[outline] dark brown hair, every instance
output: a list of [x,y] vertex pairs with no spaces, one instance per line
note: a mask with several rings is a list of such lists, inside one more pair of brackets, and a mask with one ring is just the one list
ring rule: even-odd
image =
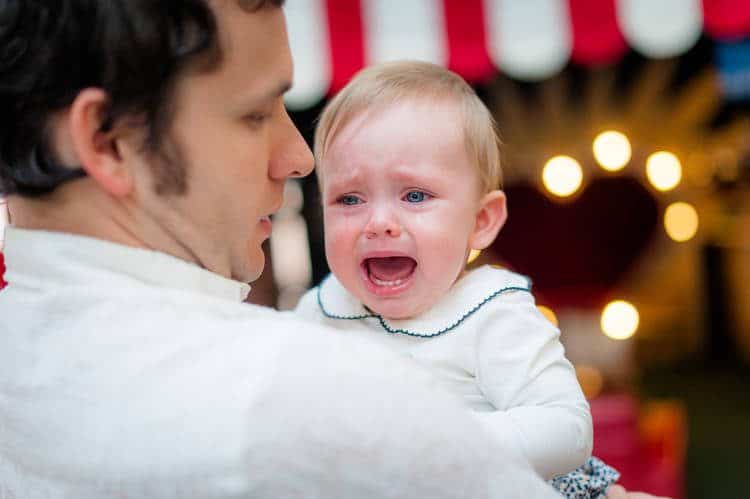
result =
[[[109,96],[110,104],[103,122],[105,128],[126,116],[138,117],[145,131],[144,148],[163,157],[156,173],[157,183],[166,181],[165,192],[184,192],[184,175],[179,164],[170,164],[168,151],[162,151],[164,136],[171,123],[171,101],[173,84],[186,68],[200,59],[210,65],[219,60],[214,13],[205,0],[5,0],[0,3],[0,195],[16,194],[36,196],[51,192],[61,183],[85,175],[79,167],[59,164],[49,146],[47,138],[47,125],[53,114],[69,106],[82,89],[92,87],[102,88]],[[284,0],[236,0],[242,8],[249,11],[281,6]]]

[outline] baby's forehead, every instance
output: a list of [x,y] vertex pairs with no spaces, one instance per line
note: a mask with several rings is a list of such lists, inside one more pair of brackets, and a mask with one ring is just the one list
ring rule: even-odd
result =
[[390,145],[408,142],[417,143],[421,141],[430,146],[438,145],[448,142],[463,142],[464,130],[460,107],[456,104],[442,100],[421,98],[406,98],[381,106],[375,106],[364,109],[339,124],[331,134],[327,146],[325,155],[329,155],[332,151],[351,146],[371,145],[380,141],[385,151]]
[[452,118],[455,128],[460,129],[463,124],[462,108],[459,101],[455,98],[447,96],[407,94],[391,101],[380,103],[376,102],[366,108],[354,113],[348,121],[349,123],[359,120],[365,125],[373,125],[383,123],[404,123],[429,120],[435,117]]
[[353,165],[377,161],[381,164],[398,161],[400,155],[409,154],[413,162],[415,156],[428,156],[439,151],[450,151],[453,162],[471,162],[467,152],[465,138],[465,126],[461,105],[457,100],[443,96],[425,95],[407,95],[385,102],[379,102],[348,113],[340,118],[332,127],[325,144],[316,144],[319,149],[316,153],[316,172],[320,183],[331,173],[338,177]]

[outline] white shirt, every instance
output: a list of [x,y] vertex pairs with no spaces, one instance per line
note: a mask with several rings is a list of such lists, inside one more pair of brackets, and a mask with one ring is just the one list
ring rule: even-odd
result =
[[505,270],[484,266],[470,272],[458,280],[446,296],[427,312],[408,320],[390,320],[370,312],[332,276],[303,297],[296,311],[300,316],[319,323],[358,333],[391,349],[409,356],[428,368],[480,418],[506,446],[522,450],[538,472],[547,478],[574,470],[589,457],[593,443],[593,433],[589,407],[578,383],[573,366],[565,357],[558,330],[537,310],[527,278]]
[[249,288],[167,255],[78,236],[9,228],[6,236],[7,288],[0,293],[0,498],[33,499],[136,498],[140,499],[213,498],[557,497],[522,461],[468,422],[464,411],[409,363],[363,341],[260,307],[240,303]]

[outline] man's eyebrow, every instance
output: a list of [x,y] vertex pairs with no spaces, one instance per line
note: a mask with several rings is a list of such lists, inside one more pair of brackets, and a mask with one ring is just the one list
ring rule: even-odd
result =
[[254,92],[250,91],[243,93],[237,95],[236,104],[242,107],[247,107],[264,106],[274,101],[283,95],[291,89],[292,85],[291,81],[285,80],[272,87],[266,91],[260,91],[256,88]]
[[292,83],[289,81],[285,81],[274,87],[269,91],[262,94],[258,97],[250,100],[256,102],[261,103],[274,100],[282,96],[289,91],[292,87]]
[[288,92],[292,87],[292,82],[290,81],[285,81],[279,85],[275,90],[274,92],[271,92],[273,98],[282,96]]
[[328,187],[333,189],[338,190],[345,186],[349,184],[354,183],[361,181],[364,176],[360,171],[353,173],[347,173],[339,176],[331,180],[329,180]]

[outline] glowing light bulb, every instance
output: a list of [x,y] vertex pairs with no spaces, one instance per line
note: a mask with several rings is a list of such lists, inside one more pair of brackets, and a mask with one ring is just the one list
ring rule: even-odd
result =
[[567,197],[575,193],[581,187],[583,176],[582,169],[579,163],[574,159],[568,156],[555,156],[548,161],[544,167],[542,177],[545,188],[551,193],[560,197]]
[[693,238],[697,232],[699,225],[699,218],[696,209],[688,203],[682,202],[675,202],[668,206],[665,211],[664,220],[664,225],[666,232],[671,239],[678,242],[684,242]]
[[621,300],[610,302],[604,309],[601,318],[601,328],[605,335],[613,339],[622,340],[629,338],[636,332],[639,324],[639,315],[637,310],[631,303]]
[[602,168],[608,171],[618,171],[625,167],[630,160],[632,152],[630,143],[627,137],[622,133],[615,131],[605,131],[597,136],[593,143],[593,151],[595,158]]
[[672,153],[665,151],[659,151],[649,156],[646,165],[646,170],[647,176],[651,184],[659,191],[668,191],[675,188],[680,182],[682,177],[682,166],[678,158]]

